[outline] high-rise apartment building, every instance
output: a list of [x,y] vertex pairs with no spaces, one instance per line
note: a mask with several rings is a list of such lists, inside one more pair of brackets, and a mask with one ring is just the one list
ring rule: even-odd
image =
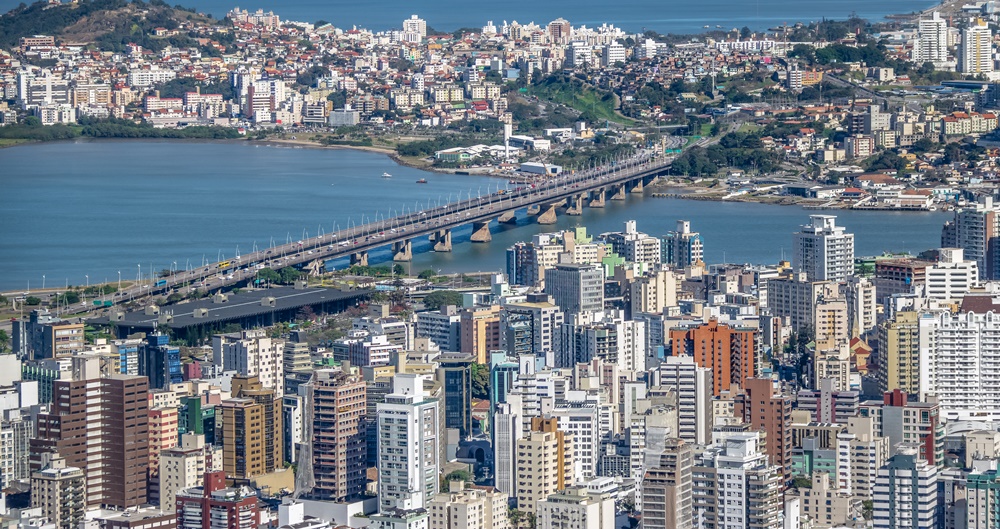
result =
[[425,509],[429,500],[439,492],[440,450],[444,440],[440,438],[441,426],[440,404],[437,399],[431,397],[424,387],[425,377],[413,374],[398,374],[393,377],[392,392],[385,396],[385,401],[377,405],[378,421],[378,445],[379,501],[380,510],[397,509]]
[[669,334],[669,345],[672,356],[692,356],[697,365],[712,370],[712,394],[718,396],[724,391],[728,391],[732,385],[742,385],[743,379],[755,377],[757,373],[756,329],[747,328],[734,328],[713,319],[694,327],[670,329]]
[[[119,375],[99,378],[99,357],[75,357],[74,362],[75,379],[53,381],[53,398],[51,411],[38,415],[37,434],[30,444],[32,470],[41,470],[42,454],[55,452],[65,459],[66,466],[81,468],[85,475],[86,493],[85,501],[88,506],[108,505],[124,509],[145,504],[147,500],[147,468],[149,463],[148,388],[146,377]],[[101,450],[92,449],[96,444]]]
[[31,474],[31,506],[40,509],[42,514],[51,524],[60,529],[76,529],[83,520],[86,509],[84,474],[82,469],[75,467],[67,467],[64,459],[55,454],[46,454],[42,469]]
[[919,457],[931,464],[940,467],[944,467],[944,444],[945,430],[941,407],[938,403],[924,402],[910,402],[906,393],[899,390],[884,393],[882,401],[869,401],[860,404],[859,415],[863,417],[871,417],[875,424],[877,435],[889,438],[889,446],[909,445],[917,448]]
[[625,232],[617,232],[607,233],[602,235],[606,242],[611,245],[614,252],[629,262],[654,264],[659,264],[661,257],[661,243],[660,239],[638,231],[634,220],[626,221]]
[[181,442],[179,446],[164,450],[160,454],[160,467],[159,472],[160,484],[159,509],[166,513],[173,513],[176,508],[176,493],[180,490],[196,486],[203,481],[206,472],[213,472],[222,471],[222,449],[206,444],[204,434],[186,433],[181,436]]
[[1000,523],[1000,516],[997,511],[1000,507],[1000,478],[996,469],[992,468],[988,470],[975,471],[966,476],[966,515],[964,527],[968,529],[992,529]]
[[490,352],[502,349],[501,342],[500,305],[492,305],[487,307],[480,307],[464,309],[460,312],[459,333],[459,352],[474,355],[478,364],[488,364]]
[[562,18],[558,18],[550,22],[547,26],[547,32],[552,43],[557,44],[568,44],[571,37],[571,26],[569,22]]
[[678,276],[670,270],[656,269],[634,278],[629,284],[628,298],[629,304],[629,315],[641,313],[653,313],[660,314],[668,307],[677,306]]
[[456,352],[460,350],[460,316],[455,306],[445,306],[436,311],[424,311],[416,314],[416,336],[431,339],[443,351]]
[[938,469],[918,456],[915,450],[904,448],[890,459],[887,464],[878,471],[874,493],[873,526],[877,529],[922,529],[932,527],[940,527],[938,483]]
[[444,389],[444,404],[445,428],[458,430],[462,439],[466,438],[472,434],[472,387],[471,383],[472,373],[472,365],[475,361],[473,356],[461,353],[443,353],[437,357],[437,378]]
[[524,438],[517,440],[516,468],[515,477],[517,508],[525,512],[535,512],[537,503],[574,483],[574,452],[572,435],[560,430],[557,419],[544,419],[536,417],[531,419],[531,431]]
[[149,409],[149,417],[148,424],[149,438],[148,495],[148,502],[155,504],[159,502],[161,486],[159,473],[160,467],[160,456],[162,451],[177,446],[178,442],[178,409],[174,407],[158,407]]
[[695,462],[692,494],[695,499],[694,518],[707,527],[711,526],[720,529],[767,528],[777,529],[782,527],[783,507],[782,503],[783,477],[781,467],[769,463],[767,454],[762,449],[763,440],[758,432],[729,435],[722,443],[711,445]]
[[884,322],[879,326],[878,339],[879,357],[875,372],[879,391],[883,393],[898,389],[908,394],[918,394],[920,387],[920,357],[918,313],[910,311],[896,312],[892,319]]
[[854,259],[854,235],[846,232],[845,228],[836,225],[836,217],[827,215],[810,215],[811,223],[802,227],[800,232],[793,234],[793,252],[792,265],[796,271],[806,273],[808,281],[829,281],[838,282],[846,280],[848,276],[853,275]]
[[256,377],[264,388],[273,390],[278,397],[285,393],[284,353],[285,342],[281,340],[270,338],[265,330],[248,330],[240,333],[217,335],[213,336],[213,358],[217,365],[222,365],[224,369],[236,371],[241,377]]
[[[171,384],[183,382],[183,376],[181,371],[180,350],[178,346],[169,344],[169,335],[158,333],[147,336],[145,342],[138,350],[138,374],[149,378],[150,389],[168,389]],[[122,357],[120,351],[118,357]]]
[[690,444],[705,445],[710,444],[713,424],[712,407],[712,384],[713,368],[698,366],[692,356],[672,356],[664,359],[657,370],[653,372],[655,386],[674,391],[676,398],[678,426],[675,436]]
[[273,472],[283,467],[283,452],[282,401],[272,390],[264,388],[255,377],[247,378],[237,377],[233,379],[233,398],[224,400],[216,408],[217,440],[221,440],[223,455],[223,468],[228,476],[235,479],[248,479]]
[[643,525],[644,529],[690,529],[694,526],[693,497],[693,474],[694,458],[693,445],[680,439],[668,439],[660,453],[654,456],[654,460],[646,471],[641,483]]
[[946,223],[942,231],[942,247],[963,249],[963,258],[976,261],[980,279],[1000,279],[1000,244],[997,239],[1000,235],[1000,216],[992,197],[981,197],[976,204],[956,210],[952,221]]
[[675,231],[668,232],[661,239],[661,263],[681,269],[703,261],[704,255],[704,246],[702,237],[699,233],[691,231],[690,221],[679,220]]
[[743,392],[735,398],[734,415],[755,429],[766,431],[767,437],[765,450],[772,464],[777,465],[781,470],[785,479],[789,479],[791,467],[791,398],[782,395],[770,379],[758,378],[749,378],[744,381]]
[[967,74],[988,74],[994,71],[994,64],[992,38],[992,33],[987,22],[979,18],[974,18],[962,31],[962,41],[960,49],[959,60],[960,71]]
[[551,356],[555,346],[555,334],[564,321],[564,314],[560,308],[552,302],[550,296],[542,294],[529,294],[524,302],[504,303],[501,313],[501,338],[502,348],[510,355],[516,357],[532,354]]
[[84,324],[70,322],[51,315],[46,309],[36,309],[29,315],[28,320],[18,319],[12,321],[12,332],[11,336],[12,352],[22,358],[34,360],[49,358],[65,358],[84,349]]
[[363,494],[366,482],[366,386],[363,378],[335,369],[321,369],[314,372],[312,394],[313,413],[312,438],[313,473],[315,484],[311,496],[326,501],[343,502],[351,500]]
[[921,18],[918,23],[918,40],[914,47],[913,54],[914,61],[921,64],[925,62],[946,62],[948,57],[948,29],[947,20],[941,18],[939,12],[934,11],[931,18]]
[[971,312],[956,314],[945,313],[922,315],[919,319],[920,374],[919,379],[921,397],[934,396],[947,420],[991,420],[1000,418],[1000,392],[997,388],[997,382],[1000,378],[1000,363],[995,354],[1000,343],[1000,316],[991,311],[984,314]]
[[575,314],[583,312],[596,312],[604,309],[604,271],[602,265],[580,264],[558,264],[553,268],[546,271],[545,286],[544,292],[550,295],[565,314]]

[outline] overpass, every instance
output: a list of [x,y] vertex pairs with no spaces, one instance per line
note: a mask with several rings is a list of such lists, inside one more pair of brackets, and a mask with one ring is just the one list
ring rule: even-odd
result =
[[[351,225],[346,229],[272,247],[187,271],[180,271],[151,284],[136,284],[115,294],[115,300],[134,300],[153,294],[164,293],[179,287],[215,289],[254,279],[258,269],[296,266],[316,276],[322,271],[325,261],[349,257],[352,264],[367,265],[369,251],[391,246],[393,261],[404,262],[412,259],[414,239],[427,237],[437,252],[451,252],[451,231],[466,224],[473,227],[472,242],[483,243],[491,240],[490,226],[495,222],[515,224],[519,211],[534,217],[539,224],[554,224],[558,214],[581,215],[584,207],[603,208],[608,200],[625,200],[628,193],[640,193],[649,182],[666,172],[673,160],[671,156],[645,154],[613,161],[602,166],[520,184],[515,189],[501,190],[486,196],[473,196],[451,203],[361,225]],[[703,138],[698,144],[710,143],[708,138]]]

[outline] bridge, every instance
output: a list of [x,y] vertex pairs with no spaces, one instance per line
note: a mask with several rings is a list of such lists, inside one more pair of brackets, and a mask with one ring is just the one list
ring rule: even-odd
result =
[[[187,271],[180,271],[157,281],[154,285],[136,284],[115,294],[117,300],[133,300],[183,287],[213,289],[253,280],[259,269],[296,266],[315,276],[322,272],[326,261],[349,257],[352,264],[367,265],[369,252],[377,248],[391,247],[393,261],[404,262],[412,259],[414,239],[427,237],[437,252],[452,252],[452,231],[460,226],[473,225],[472,243],[484,243],[491,240],[490,226],[494,223],[515,223],[519,212],[524,211],[540,224],[554,224],[559,214],[581,215],[584,207],[603,208],[608,200],[625,200],[628,193],[640,193],[652,180],[666,172],[674,158],[669,156],[646,154],[611,162],[602,166],[520,184],[515,189],[500,190],[487,196],[474,196],[448,204],[373,222],[261,250]],[[707,143],[707,138],[696,143]]]

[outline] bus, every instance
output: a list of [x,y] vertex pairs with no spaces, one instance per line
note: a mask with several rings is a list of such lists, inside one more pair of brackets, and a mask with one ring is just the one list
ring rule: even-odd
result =
[[223,261],[219,263],[218,264],[217,268],[220,269],[225,269],[231,266],[231,261]]

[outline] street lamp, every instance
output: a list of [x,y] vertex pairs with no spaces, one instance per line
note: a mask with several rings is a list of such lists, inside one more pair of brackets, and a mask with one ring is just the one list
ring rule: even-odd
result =
[[42,289],[44,292],[45,288],[45,276],[43,273],[43,287]]
[[118,274],[118,291],[122,290],[121,289],[121,272],[119,269]]

